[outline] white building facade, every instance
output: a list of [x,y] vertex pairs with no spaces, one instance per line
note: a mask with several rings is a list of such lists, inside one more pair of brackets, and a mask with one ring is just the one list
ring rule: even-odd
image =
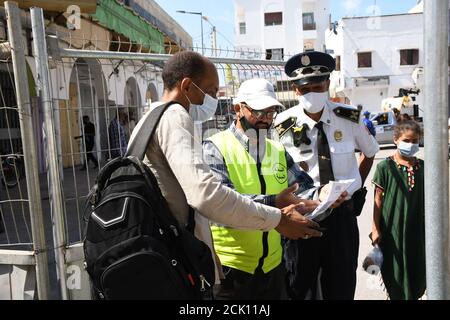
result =
[[271,60],[283,60],[297,53],[307,50],[325,51],[325,30],[329,27],[330,15],[330,0],[263,0],[259,1],[251,0],[234,0],[235,20],[235,46],[238,51],[251,52],[246,57],[261,58]]
[[[381,111],[383,99],[399,96],[399,89],[414,90],[422,90],[424,56],[423,43],[423,12],[381,16],[344,18],[339,21],[336,27],[326,31],[326,43],[327,51],[335,57],[337,64],[337,71],[332,74],[331,95],[355,106],[362,105],[363,109],[373,112]],[[421,107],[421,99],[423,95],[419,94],[414,103]]]

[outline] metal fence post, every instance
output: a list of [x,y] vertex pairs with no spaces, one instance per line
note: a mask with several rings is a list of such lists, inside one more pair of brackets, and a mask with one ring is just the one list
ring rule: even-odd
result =
[[47,142],[47,153],[48,170],[51,193],[51,198],[52,218],[55,230],[54,235],[56,263],[58,272],[62,299],[67,301],[68,297],[66,282],[66,265],[65,252],[67,243],[66,242],[64,219],[63,215],[64,211],[64,202],[58,162],[57,143],[55,137],[55,125],[53,115],[53,99],[51,89],[46,40],[43,11],[41,8],[35,7],[31,9],[31,15],[34,51],[35,58],[38,77],[38,86],[44,109],[45,121],[45,127]]
[[5,5],[8,23],[8,31],[12,49],[12,57],[15,83],[17,94],[17,99],[20,121],[20,126],[24,157],[27,189],[29,202],[29,206],[32,229],[32,236],[36,261],[37,286],[39,299],[48,299],[49,295],[49,286],[48,263],[41,200],[41,196],[38,169],[38,162],[33,130],[32,115],[25,56],[20,10],[15,2],[6,1]]
[[425,132],[425,214],[427,293],[429,299],[434,300],[449,299],[450,278],[449,259],[449,213],[448,148],[448,87],[449,83],[448,64],[448,53],[449,5],[448,1],[436,1],[426,0],[424,4],[424,42],[425,62],[424,66],[425,80],[424,94],[425,108],[424,124]]

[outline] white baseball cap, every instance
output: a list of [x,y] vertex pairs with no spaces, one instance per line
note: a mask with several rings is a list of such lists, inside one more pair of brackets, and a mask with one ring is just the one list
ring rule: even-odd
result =
[[284,108],[284,106],[277,100],[273,85],[268,81],[259,77],[254,79],[248,80],[242,83],[238,91],[237,97],[233,100],[233,104],[245,103],[249,106],[254,110],[263,110],[270,107],[277,106]]

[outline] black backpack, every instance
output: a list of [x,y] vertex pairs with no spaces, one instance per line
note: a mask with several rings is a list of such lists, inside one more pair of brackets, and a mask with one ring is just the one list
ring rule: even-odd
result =
[[[100,172],[87,200],[84,218],[86,223],[84,245],[85,265],[90,278],[95,299],[200,299],[209,297],[214,279],[214,264],[211,252],[208,246],[194,236],[192,222],[189,229],[180,226],[170,212],[151,170],[142,163],[148,144],[163,113],[174,101],[156,108],[146,117],[136,138],[129,147],[126,156],[112,160]],[[194,221],[192,209],[189,221]]]

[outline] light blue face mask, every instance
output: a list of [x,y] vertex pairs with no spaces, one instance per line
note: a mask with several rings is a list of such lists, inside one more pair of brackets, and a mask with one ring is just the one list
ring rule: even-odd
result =
[[202,105],[193,104],[187,96],[186,97],[190,103],[189,113],[194,122],[204,122],[206,121],[215,115],[218,105],[218,99],[214,98],[206,93],[193,82],[192,82],[194,86],[198,88],[204,95],[204,100]]
[[399,141],[397,148],[399,152],[402,156],[409,157],[413,157],[419,150],[419,144],[407,143],[408,142]]

